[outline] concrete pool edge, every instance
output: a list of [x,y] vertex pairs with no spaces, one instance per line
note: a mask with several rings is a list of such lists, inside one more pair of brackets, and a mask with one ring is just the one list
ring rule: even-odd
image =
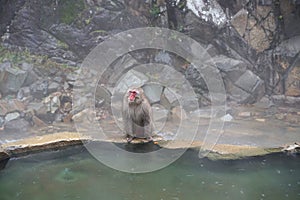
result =
[[[104,140],[98,139],[94,139],[84,136],[79,135],[77,132],[60,132],[58,133],[50,134],[41,136],[37,136],[3,144],[0,147],[0,162],[4,160],[8,159],[12,157],[18,157],[38,152],[46,151],[63,149],[71,146],[82,145],[86,142],[92,141],[95,142],[106,142],[121,143],[126,143],[126,140],[123,138],[113,138]],[[260,156],[284,151],[286,145],[279,146],[275,147],[264,147],[243,145],[221,144],[216,144],[206,157],[212,160],[225,160],[240,159],[248,157],[256,156]],[[202,141],[194,141],[191,145],[184,141],[173,141],[172,144],[165,148],[165,144],[169,141],[165,141],[160,138],[154,138],[154,144],[164,148],[175,149],[185,148],[198,149],[202,146]],[[137,142],[135,144],[146,142],[142,140]]]

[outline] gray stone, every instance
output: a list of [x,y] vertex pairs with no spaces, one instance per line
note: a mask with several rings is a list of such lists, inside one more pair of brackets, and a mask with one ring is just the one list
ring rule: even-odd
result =
[[203,109],[198,109],[194,111],[191,111],[190,114],[192,117],[203,118],[209,119],[214,118],[216,117],[216,113],[213,113],[211,108],[205,109],[207,108],[201,108]]
[[153,117],[154,122],[158,121],[162,121],[165,122],[167,120],[169,112],[170,111],[164,108],[164,107],[159,104],[154,104],[154,105],[150,107],[152,107]]
[[170,111],[166,109],[162,106],[158,104],[154,104],[152,107],[153,116],[154,126],[156,131],[159,131],[163,129],[166,122],[168,118],[169,112]]
[[105,71],[101,78],[101,81],[106,82],[110,85],[115,85],[116,83],[125,72],[138,65],[139,63],[138,61],[129,54],[126,54],[120,58],[117,59],[110,67],[110,68]]
[[30,126],[29,122],[22,118],[20,118],[18,119],[12,120],[8,122],[5,123],[5,130],[11,132],[17,133],[21,133],[27,131],[30,127]]
[[161,100],[161,104],[165,106],[166,108],[170,108],[178,104],[178,99],[182,98],[181,97],[180,95],[175,92],[175,91],[169,88],[165,88],[162,95]]
[[205,0],[191,0],[187,1],[187,8],[191,10],[195,15],[205,21],[210,22],[216,25],[217,26],[223,26],[226,22],[226,15],[221,7],[216,0],[213,0],[209,1],[209,5]]
[[185,110],[180,106],[177,106],[173,108],[172,111],[172,118],[176,120],[180,120],[180,121],[184,120],[188,118]]
[[48,93],[49,81],[47,80],[39,80],[37,81],[30,86],[31,95],[35,98],[37,99],[41,99],[45,97],[46,97],[49,92]]
[[67,73],[66,80],[68,81],[72,81],[73,82],[77,80],[78,76],[77,74],[73,73],[69,73],[68,75]]
[[13,99],[9,100],[0,100],[0,114],[1,116],[5,116],[7,113],[11,113],[16,111],[21,112],[23,112],[25,109],[25,104],[20,101],[16,99]]
[[48,87],[48,93],[50,93],[50,94],[59,90],[60,86],[60,84],[55,82],[51,82]]
[[0,148],[0,170],[4,169],[10,157],[10,156],[1,146]]
[[28,74],[22,86],[25,87],[23,86],[28,86],[32,84],[33,83],[38,80],[39,76],[37,75],[33,69],[33,65],[25,62],[21,64],[21,69],[27,72]]
[[259,78],[259,77],[249,70],[247,70],[243,75],[239,77],[239,79],[233,84],[235,85],[229,92],[235,100],[241,103],[255,103],[255,102],[263,97],[265,89],[264,86],[264,81]]
[[47,108],[47,112],[54,114],[60,107],[61,105],[60,98],[59,98],[61,94],[56,94],[58,95],[51,95],[47,97],[44,100],[45,105],[46,103]]
[[223,121],[228,122],[233,120],[233,117],[229,114],[224,115],[221,119]]
[[30,96],[30,88],[28,87],[23,87],[18,91],[17,95],[17,99],[21,100],[26,97]]
[[223,55],[219,55],[221,56],[217,56],[206,62],[206,64],[212,65],[217,67],[221,72],[225,73],[225,78],[227,78],[234,82],[236,81],[238,77],[239,77],[245,72],[247,68],[247,64],[240,60],[233,59]]
[[151,105],[152,104],[160,102],[160,100],[163,88],[161,85],[155,84],[146,84],[143,88],[144,92],[148,99]]
[[247,70],[243,75],[239,77],[239,79],[235,82],[235,86],[236,85],[242,89],[250,93],[253,93],[260,85],[263,82],[259,77],[249,70]]
[[242,9],[232,17],[231,22],[232,26],[236,29],[241,36],[243,36],[245,33],[247,25],[248,13],[248,11],[244,9]]
[[[55,77],[54,76],[53,81],[54,81],[58,83],[62,83],[63,82],[63,78],[59,76]],[[69,75],[69,74],[68,73],[68,75]]]
[[18,112],[12,112],[14,113],[10,113],[6,114],[5,119],[6,122],[8,122],[12,120],[18,119],[20,117],[20,113]]
[[27,109],[27,110],[31,111],[29,110],[35,111],[33,112],[37,115],[41,115],[46,113],[47,111],[47,107],[44,103],[40,102],[32,102],[28,104]]
[[20,69],[14,68],[11,65],[11,63],[7,62],[0,64],[0,91],[4,94],[10,93],[14,93],[16,92],[20,89],[24,82],[26,78],[28,73],[25,71]]
[[109,90],[102,86],[98,86],[96,89],[95,96],[95,100],[97,105],[100,106],[100,102],[102,105],[109,106],[111,103],[111,97],[112,95]]
[[0,128],[4,125],[5,121],[4,117],[2,116],[0,116]]
[[241,103],[245,102],[248,97],[249,99],[249,93],[243,90],[242,89],[235,86],[232,86],[228,91],[231,99],[229,99],[240,103]]
[[172,64],[172,61],[170,56],[168,52],[162,51],[161,51],[155,56],[154,61],[158,63],[162,63],[170,65]]
[[131,70],[127,72],[116,85],[114,92],[117,92],[123,94],[130,88],[135,87],[140,87],[146,83],[149,79],[148,77],[141,73],[134,70]]
[[280,55],[284,55],[288,57],[294,57],[300,50],[300,36],[297,36],[290,38],[281,42],[281,44],[276,47],[276,53]]

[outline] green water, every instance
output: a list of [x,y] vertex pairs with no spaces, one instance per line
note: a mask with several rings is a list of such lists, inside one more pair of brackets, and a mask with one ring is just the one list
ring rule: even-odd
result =
[[196,150],[188,150],[181,158],[171,165],[159,171],[143,174],[129,174],[113,170],[100,163],[81,147],[61,151],[41,153],[22,158],[10,160],[4,170],[0,170],[0,200],[7,200],[21,199],[26,200],[46,200],[75,199],[94,200],[104,199],[115,200],[124,199],[133,200],[148,199],[179,200],[210,199],[214,200],[223,199],[237,200],[242,199],[269,199],[273,200],[292,199],[300,199],[300,156],[279,154],[268,156],[236,161],[210,161],[206,159],[198,159]]

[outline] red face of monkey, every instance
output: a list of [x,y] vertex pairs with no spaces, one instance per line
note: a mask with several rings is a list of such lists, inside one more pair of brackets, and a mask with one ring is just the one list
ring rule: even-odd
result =
[[128,91],[128,102],[131,103],[137,103],[137,104],[141,103],[140,99],[141,95],[140,97],[140,91],[139,91],[136,89],[132,89]]
[[130,102],[131,100],[131,102],[135,100],[137,93],[136,91],[129,91],[129,98],[128,96],[129,100]]

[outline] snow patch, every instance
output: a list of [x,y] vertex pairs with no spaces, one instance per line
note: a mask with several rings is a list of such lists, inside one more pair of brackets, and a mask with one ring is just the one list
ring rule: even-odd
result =
[[226,15],[220,5],[214,0],[187,0],[187,7],[197,16],[202,19],[206,21],[210,21],[219,26],[221,26],[225,24],[227,19],[226,16]]

